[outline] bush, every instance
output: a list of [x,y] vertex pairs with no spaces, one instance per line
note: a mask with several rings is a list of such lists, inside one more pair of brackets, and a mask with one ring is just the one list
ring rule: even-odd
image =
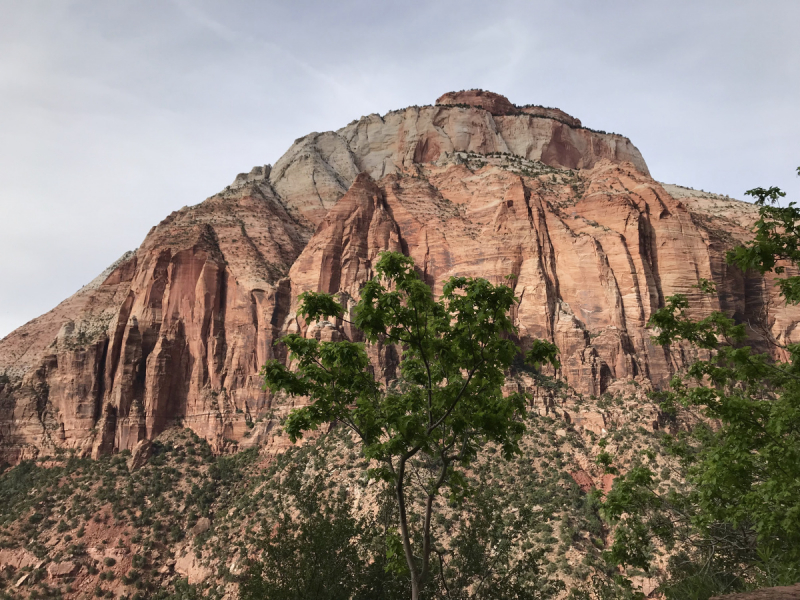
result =
[[135,569],[131,569],[127,574],[122,576],[121,580],[125,585],[129,585],[134,583],[140,579],[141,575],[139,571]]

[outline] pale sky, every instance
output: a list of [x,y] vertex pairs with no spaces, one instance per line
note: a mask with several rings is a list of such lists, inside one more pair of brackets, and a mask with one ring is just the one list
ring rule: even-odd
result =
[[586,126],[625,134],[641,150],[655,179],[743,198],[745,189],[776,184],[800,200],[800,181],[794,173],[800,162],[800,3],[796,0],[704,0],[402,1],[91,0],[0,0],[0,337],[52,307],[84,285],[127,250],[138,247],[149,228],[175,209],[199,202],[228,185],[239,172],[277,160],[294,140],[308,133],[336,129],[363,115],[432,102],[445,91],[481,88],[504,94],[514,103],[556,106],[581,119]]

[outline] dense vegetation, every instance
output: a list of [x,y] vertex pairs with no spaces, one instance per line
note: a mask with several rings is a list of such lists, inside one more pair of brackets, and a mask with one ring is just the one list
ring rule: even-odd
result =
[[[501,600],[551,598],[566,588],[562,578],[570,574],[581,579],[606,570],[599,549],[604,530],[597,512],[599,505],[596,495],[587,495],[555,464],[563,465],[553,419],[536,418],[528,424],[541,433],[523,439],[524,452],[539,455],[546,466],[535,465],[526,457],[507,462],[489,459],[501,451],[495,445],[488,448],[486,460],[477,460],[468,476],[472,493],[459,504],[448,504],[434,521],[435,573],[422,589],[428,598]],[[394,568],[391,532],[398,524],[392,489],[363,475],[366,462],[355,465],[350,487],[332,485],[332,475],[342,466],[336,457],[342,447],[353,446],[349,433],[344,430],[280,457],[273,469],[272,484],[263,501],[269,507],[267,534],[258,540],[259,558],[253,562],[242,586],[242,599],[271,598],[291,600],[314,598],[407,598],[410,592],[407,572]],[[574,567],[568,556],[583,556],[582,562]]]
[[[94,461],[65,455],[37,461],[28,461],[0,475],[3,502],[0,506],[0,551],[33,551],[38,563],[17,570],[7,569],[0,581],[7,598],[80,597],[165,598],[221,598],[243,584],[244,597],[263,583],[277,598],[312,597],[313,581],[304,582],[299,596],[291,596],[302,565],[324,563],[344,540],[359,549],[334,565],[353,576],[344,580],[353,593],[383,584],[386,597],[408,597],[407,574],[387,570],[387,532],[396,526],[397,513],[386,500],[386,487],[367,476],[368,464],[360,455],[350,431],[341,426],[272,460],[251,450],[215,458],[206,443],[187,431],[170,433],[157,440],[155,453],[140,471],[127,470],[128,452]],[[453,506],[444,499],[440,514],[433,520],[434,574],[425,591],[433,598],[464,598],[479,585],[477,598],[553,597],[556,590],[591,584],[592,579],[606,579],[610,571],[601,557],[607,531],[599,516],[599,495],[583,493],[569,474],[594,457],[598,449],[590,437],[563,431],[563,421],[531,412],[525,421],[527,431],[520,441],[522,454],[509,461],[497,460],[503,449],[491,443],[484,447],[466,474],[472,494]],[[618,460],[658,442],[654,434],[643,431],[640,420],[611,427],[610,446]],[[189,584],[178,563],[189,555],[205,570],[207,579]],[[47,574],[48,565],[73,561],[82,569],[70,576],[53,580]],[[210,520],[208,531],[196,528],[204,517]],[[15,584],[24,574],[31,574],[19,588]]]

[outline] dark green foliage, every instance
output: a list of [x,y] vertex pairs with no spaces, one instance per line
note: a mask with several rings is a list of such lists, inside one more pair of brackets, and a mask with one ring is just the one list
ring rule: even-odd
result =
[[[785,192],[775,187],[766,189],[758,188],[746,192],[760,206],[759,213],[760,217],[755,226],[755,239],[745,246],[737,248],[728,254],[728,260],[744,270],[753,269],[761,273],[772,272],[784,275],[787,263],[795,267],[800,266],[800,211],[794,202],[790,202],[787,207],[781,207],[777,204],[780,198],[785,197]],[[795,275],[778,279],[777,284],[788,304],[800,304],[800,275]]]
[[34,461],[22,461],[19,465],[0,474],[0,524],[7,524],[17,520],[30,509],[36,505],[38,511],[28,516],[28,522],[34,525],[40,524],[49,516],[59,488],[59,481],[64,474],[75,468],[79,464],[85,464],[92,461],[83,461],[71,460],[66,467],[57,467],[49,469],[42,469]]
[[135,569],[131,569],[127,574],[122,576],[121,581],[126,585],[130,585],[138,581],[141,577],[141,573]]
[[448,556],[438,554],[439,570],[433,581],[438,598],[493,600],[536,600],[556,597],[564,588],[563,582],[545,575],[543,565],[543,551],[530,549],[520,552],[518,544],[526,534],[531,522],[535,520],[529,506],[524,505],[514,513],[509,513],[507,507],[497,501],[497,489],[482,486],[474,491],[463,510],[470,518],[461,523],[451,542],[452,550]]
[[316,452],[309,463],[287,461],[287,468],[274,474],[280,479],[276,524],[265,522],[261,525],[267,532],[260,539],[261,560],[252,565],[247,576],[240,586],[240,597],[244,600],[267,598],[274,600],[359,600],[405,598],[408,594],[408,580],[386,569],[385,529],[365,520],[358,520],[350,514],[346,497],[338,494],[325,495],[326,481],[321,471],[309,480],[304,474],[310,463],[318,470],[325,470],[324,462]]
[[592,576],[589,582],[571,590],[567,600],[645,600],[644,594],[633,589],[631,582],[621,575],[612,571],[608,572],[598,569]]
[[[246,451],[229,456],[218,457],[210,466],[208,472],[209,477],[200,484],[194,483],[186,499],[186,506],[191,509],[194,518],[207,516],[220,491],[241,481],[244,474],[241,467],[256,459],[258,452],[255,447]],[[173,536],[181,535],[174,531]],[[202,445],[207,448],[207,443]]]
[[146,595],[141,593],[134,595],[132,600],[143,600],[147,597],[153,600],[197,600],[208,597],[198,586],[189,584],[187,579],[179,578],[173,581],[173,589],[170,593],[164,590],[160,590],[154,594],[150,594]]

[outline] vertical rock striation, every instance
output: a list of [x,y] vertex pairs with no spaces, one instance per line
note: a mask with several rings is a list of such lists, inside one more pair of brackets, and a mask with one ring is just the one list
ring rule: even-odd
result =
[[[198,205],[177,210],[150,231],[139,249],[122,257],[106,273],[54,309],[0,340],[0,457],[12,463],[61,446],[96,455],[131,448],[173,426],[189,426],[220,450],[232,443],[265,443],[274,420],[253,421],[290,406],[262,390],[258,368],[270,357],[285,359],[274,340],[292,330],[323,339],[359,338],[346,322],[305,323],[296,316],[296,295],[309,289],[341,294],[352,306],[380,251],[407,252],[436,292],[450,275],[482,276],[498,284],[509,274],[520,302],[515,311],[521,345],[538,336],[553,340],[561,349],[564,377],[580,392],[600,395],[613,381],[637,379],[660,385],[690,358],[677,348],[671,352],[652,345],[646,321],[670,294],[687,293],[697,317],[717,308],[756,326],[753,343],[800,341],[800,309],[780,307],[770,280],[731,269],[723,260],[727,249],[746,239],[756,211],[750,204],[654,182],[639,152],[625,137],[584,129],[578,120],[556,109],[531,106],[519,108],[494,93],[473,91],[442,95],[436,105],[367,116],[335,132],[314,133],[298,140],[278,162],[239,175],[229,188]],[[370,348],[378,373],[390,380],[397,362],[391,348]],[[694,287],[702,277],[717,282],[717,298],[702,297]]]

